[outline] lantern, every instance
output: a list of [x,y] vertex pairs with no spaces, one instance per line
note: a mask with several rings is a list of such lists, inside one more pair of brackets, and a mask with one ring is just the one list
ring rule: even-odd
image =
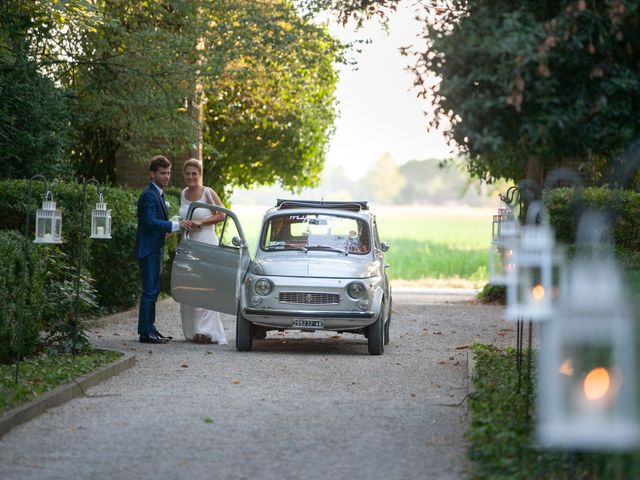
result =
[[508,220],[512,220],[514,216],[512,208],[503,200],[501,200],[497,215],[493,215],[492,228],[492,239],[493,241],[497,240],[500,235],[501,226],[504,222]]
[[37,210],[36,215],[36,226],[35,243],[61,244],[63,241],[61,234],[62,220],[62,214],[60,210],[56,209],[56,203],[53,199],[52,193],[48,190],[42,204],[42,208]]
[[557,318],[545,325],[541,342],[538,438],[543,446],[579,450],[627,449],[637,445],[640,438],[637,415],[633,320],[622,287],[621,275],[612,259],[577,260],[571,271],[566,297],[564,293]]
[[495,284],[506,284],[510,280],[509,273],[513,267],[514,254],[518,246],[520,238],[520,227],[518,221],[512,217],[501,222],[499,232],[498,238],[492,242],[489,253],[490,283]]
[[103,195],[101,192],[99,201],[96,205],[96,208],[92,210],[91,234],[89,238],[100,239],[111,239],[111,211],[107,209],[107,205],[103,201]]
[[525,225],[522,229],[521,239],[518,250],[514,253],[513,267],[509,273],[510,277],[507,283],[507,300],[506,319],[511,320],[527,319],[534,321],[542,321],[549,320],[558,306],[560,295],[566,281],[566,272],[564,251],[555,245],[555,236],[552,228],[546,224],[534,225]]

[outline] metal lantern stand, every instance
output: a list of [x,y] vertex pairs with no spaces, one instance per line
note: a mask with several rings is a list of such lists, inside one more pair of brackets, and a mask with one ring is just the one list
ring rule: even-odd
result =
[[27,290],[27,275],[29,263],[29,249],[28,245],[30,221],[30,211],[32,199],[32,184],[34,180],[40,180],[45,182],[45,188],[46,192],[41,209],[37,210],[36,217],[36,234],[35,243],[54,244],[62,243],[62,214],[56,207],[52,194],[49,188],[47,179],[42,175],[34,175],[28,181],[28,187],[27,202],[25,210],[25,222],[23,256],[23,270],[22,295],[19,312],[16,354],[15,382],[18,383],[19,379],[19,372],[24,329],[24,319]]
[[86,202],[86,192],[88,184],[93,183],[96,187],[98,191],[100,200],[96,206],[92,211],[92,230],[90,238],[99,239],[111,239],[111,215],[110,210],[107,210],[106,205],[103,201],[103,194],[101,185],[95,178],[83,179],[82,206],[80,229],[79,248],[77,268],[75,304],[74,307],[74,317],[72,325],[72,356],[74,361],[76,354],[76,347],[78,332],[78,317],[80,290],[81,273],[83,256],[84,229]]

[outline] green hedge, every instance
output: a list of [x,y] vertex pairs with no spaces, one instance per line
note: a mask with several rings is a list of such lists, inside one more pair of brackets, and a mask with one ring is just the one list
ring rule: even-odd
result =
[[[592,187],[583,189],[581,202],[584,207],[604,209],[614,220],[613,231],[615,246],[619,259],[628,266],[636,268],[640,267],[640,193],[634,191],[601,187]],[[575,243],[576,221],[574,209],[575,195],[574,188],[560,188],[549,191],[545,195],[544,201],[549,211],[551,224],[555,229],[558,240],[570,245]]]
[[23,236],[16,232],[8,231],[0,231],[0,363],[12,361],[16,354],[18,328],[21,304],[25,297],[24,321],[21,354],[26,355],[34,353],[39,343],[39,333],[42,327],[41,319],[44,302],[44,288],[46,264],[43,257],[39,254],[40,246],[30,243],[28,248],[30,256],[26,287],[23,290],[24,261],[24,245]]
[[[89,240],[90,220],[91,212],[99,198],[95,186],[91,184],[87,186],[85,214],[85,237],[83,251],[83,275],[87,275],[96,292],[98,305],[103,312],[122,311],[135,305],[139,298],[140,288],[139,270],[133,254],[137,221],[136,214],[137,199],[140,191],[113,187],[106,187],[104,196],[109,208],[112,212],[112,240]],[[54,182],[51,187],[58,208],[62,210],[64,243],[58,248],[66,257],[63,261],[74,275],[79,249],[79,238],[82,207],[82,184],[71,182]],[[27,198],[27,180],[0,180],[0,230],[10,229],[23,231]],[[41,198],[45,191],[44,182],[34,181],[33,186],[30,220],[30,234],[33,239],[35,210],[41,206]],[[171,205],[170,215],[178,214],[179,198],[176,190],[172,189],[165,194]],[[168,260],[172,252],[166,249],[165,253]],[[169,271],[169,265],[165,265],[165,271]]]

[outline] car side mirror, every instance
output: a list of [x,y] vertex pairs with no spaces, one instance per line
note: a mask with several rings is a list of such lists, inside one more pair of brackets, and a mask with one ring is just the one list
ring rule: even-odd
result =
[[236,236],[235,235],[232,239],[232,245],[236,247],[242,247],[246,246],[246,244],[240,237]]
[[385,242],[381,242],[380,244],[380,248],[382,252],[387,252],[389,250],[390,246],[389,244]]

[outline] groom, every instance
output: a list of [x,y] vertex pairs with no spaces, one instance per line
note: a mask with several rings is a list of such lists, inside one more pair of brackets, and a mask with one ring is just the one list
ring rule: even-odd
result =
[[156,301],[160,291],[160,283],[164,241],[167,234],[178,231],[182,228],[189,230],[193,225],[191,221],[186,220],[178,222],[169,221],[167,207],[162,190],[168,186],[171,174],[171,164],[166,157],[160,155],[154,157],[150,160],[149,167],[151,181],[139,197],[137,207],[137,214],[138,222],[135,247],[135,256],[138,261],[141,272],[142,282],[142,292],[139,311],[138,326],[139,342],[144,343],[152,343],[156,344],[167,343],[171,337],[165,337],[156,329],[155,322]]

